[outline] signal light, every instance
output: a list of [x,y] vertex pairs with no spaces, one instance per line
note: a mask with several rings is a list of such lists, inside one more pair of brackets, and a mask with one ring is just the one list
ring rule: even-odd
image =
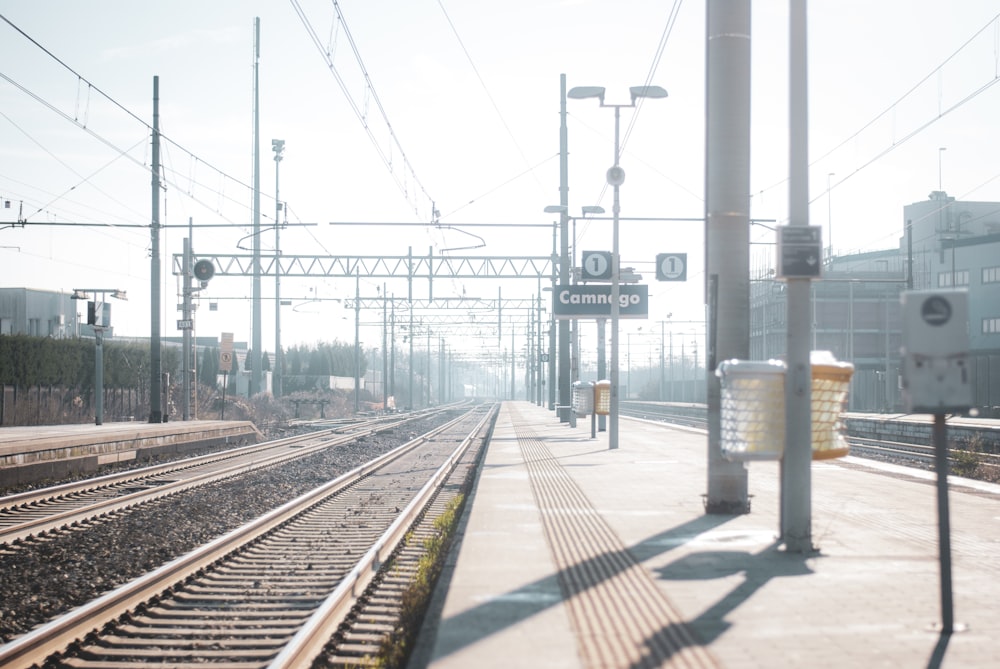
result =
[[195,263],[193,270],[194,277],[196,278],[204,284],[214,277],[215,269],[213,263],[209,260],[200,260]]

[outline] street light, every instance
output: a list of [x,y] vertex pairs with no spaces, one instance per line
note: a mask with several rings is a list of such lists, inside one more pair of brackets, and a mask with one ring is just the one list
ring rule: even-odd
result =
[[606,173],[607,183],[613,187],[613,235],[611,301],[611,352],[609,426],[609,449],[618,449],[619,405],[619,371],[618,350],[619,336],[618,329],[620,308],[619,303],[620,293],[619,215],[620,211],[619,188],[624,183],[625,175],[624,170],[619,166],[620,152],[620,144],[619,133],[621,108],[634,108],[639,97],[657,99],[667,97],[667,91],[660,86],[630,86],[630,104],[607,105],[604,100],[605,88],[592,86],[571,88],[566,96],[573,99],[598,98],[601,107],[613,107],[615,115],[614,163]]
[[[127,301],[126,292],[118,289],[74,289],[70,299],[77,300],[89,300],[89,293],[95,293],[94,308],[92,312],[88,307],[88,324],[92,325],[95,335],[95,425],[103,425],[103,331],[110,326],[110,314],[107,314],[105,308],[106,294],[110,293],[113,298]],[[96,299],[99,294],[101,299]]]

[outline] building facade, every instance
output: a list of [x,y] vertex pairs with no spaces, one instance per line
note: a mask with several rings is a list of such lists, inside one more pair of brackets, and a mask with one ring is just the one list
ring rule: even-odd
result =
[[[903,290],[968,289],[969,303],[970,367],[975,406],[983,416],[1000,416],[1000,202],[959,202],[942,191],[933,191],[927,200],[904,206],[902,232],[898,248],[837,256],[826,259],[822,278],[812,282],[812,349],[831,351],[837,359],[855,364],[848,410],[862,412],[903,412],[900,378],[901,316],[900,297]],[[751,278],[751,359],[783,359],[787,343],[787,312],[784,282],[774,278],[773,267],[760,266]]]
[[44,337],[65,338],[80,335],[77,301],[72,300],[71,293],[65,293],[24,288],[0,288],[0,335],[26,335]]

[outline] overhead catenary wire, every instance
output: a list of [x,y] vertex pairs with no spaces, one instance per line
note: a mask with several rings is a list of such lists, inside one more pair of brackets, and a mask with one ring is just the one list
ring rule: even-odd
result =
[[[867,130],[896,110],[921,87],[966,49],[992,25],[996,29],[1000,24],[1000,13],[992,18],[929,72],[922,77],[903,94],[855,131],[810,162],[810,168],[815,166],[858,138]],[[830,187],[821,191],[810,201],[810,205],[826,196],[833,190],[912,139],[937,122],[974,99],[1000,81],[1000,75],[995,66],[993,78],[982,84],[975,90],[954,104],[944,109],[939,107],[936,114],[923,122],[901,138],[892,142],[858,167],[831,183]],[[775,189],[788,182],[786,177],[756,192],[759,195]]]
[[[529,165],[529,160],[509,125],[481,74],[455,25],[443,4],[442,0],[438,0],[438,5],[459,45],[490,103],[497,115],[501,123],[521,157],[524,164]],[[540,190],[544,190],[542,185],[533,167],[529,172],[533,175]]]
[[[25,32],[4,15],[0,13],[0,19],[56,63],[77,78],[78,90],[82,83],[86,85],[88,93],[84,119],[80,119],[79,92],[77,96],[77,106],[72,115],[68,113],[0,71],[0,77],[36,101],[79,128],[115,152],[126,157],[144,170],[151,170],[150,166],[132,156],[99,133],[87,126],[87,118],[91,105],[91,92],[95,92],[135,121],[142,125],[147,136],[152,133],[152,126],[139,116],[65,62]],[[160,137],[161,143],[172,145],[193,160],[218,174],[222,180],[232,182],[246,191],[252,191],[252,186],[229,174],[220,168],[198,156],[170,137],[161,132]],[[245,203],[224,195],[225,191],[206,184],[198,183],[205,191],[219,194],[223,200],[247,208]],[[190,194],[192,200],[221,215],[218,207],[213,207]],[[183,189],[178,181],[168,181],[167,184],[189,194],[191,189]],[[170,173],[170,170],[164,169],[164,173]]]
[[[421,211],[411,198],[408,187],[394,168],[392,157],[380,146],[375,136],[366,111],[362,110],[352,95],[337,69],[330,51],[325,48],[323,43],[308,17],[297,0],[290,0],[303,25],[344,95],[354,113],[358,118],[376,151],[388,169],[392,177],[417,216],[421,217]],[[338,23],[343,29],[345,37],[348,40],[365,82],[365,95],[375,102],[395,149],[400,153],[405,171],[403,178],[411,178],[426,200],[428,220],[433,218],[433,200],[417,176],[397,136],[386,111],[375,89],[364,62],[347,26],[343,13],[337,0],[332,2]]]
[[[643,86],[650,86],[664,54],[667,43],[675,25],[683,0],[675,0],[667,19],[660,40],[653,56]],[[621,154],[625,153],[628,140],[638,119],[644,101],[641,97],[636,100],[636,110],[631,116],[621,140],[619,149]],[[603,200],[607,192],[608,184],[604,183],[600,192],[595,201],[599,203]],[[584,224],[584,233],[590,224]]]

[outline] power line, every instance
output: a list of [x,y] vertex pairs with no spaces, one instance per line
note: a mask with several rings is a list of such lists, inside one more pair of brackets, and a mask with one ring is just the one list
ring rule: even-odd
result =
[[[461,48],[484,92],[489,100],[501,123],[514,144],[525,165],[529,164],[528,159],[495,100],[479,71],[458,31],[443,4],[442,0],[438,0],[438,4],[446,20]],[[540,189],[542,185],[536,174],[532,173]]]
[[[349,91],[343,79],[338,72],[330,51],[325,48],[312,24],[297,0],[290,0],[304,27],[323,58],[327,66],[363,127],[370,140],[406,199],[414,208],[415,214],[420,217],[419,207],[412,201],[407,185],[402,181],[393,166],[392,157],[385,152],[376,140],[366,112],[361,109]],[[359,51],[351,35],[338,2],[333,0],[333,4],[337,20],[349,42],[365,82],[366,96],[370,95],[377,107],[394,146],[399,151],[406,171],[402,178],[408,177],[412,179],[431,207],[431,215],[427,218],[433,220],[433,200],[417,177],[402,147],[385,110],[378,96]]]
[[[4,15],[0,14],[2,20],[46,55],[77,78],[78,83],[86,84],[87,90],[95,92],[143,126],[148,135],[153,131],[151,125],[74,69],[22,30]],[[0,73],[0,77],[27,95],[96,139],[121,156],[127,157],[148,172],[149,167],[129,155],[110,141],[87,126],[86,122],[79,119],[79,114],[71,115],[65,112],[5,74]],[[199,157],[191,151],[161,132],[160,136],[161,142],[169,143],[188,156],[195,164],[200,163],[218,174],[224,181],[228,180],[251,192],[252,187]],[[189,190],[185,191],[177,182],[167,180],[168,184],[175,187],[209,210],[214,211],[221,216],[219,210],[193,196]],[[210,186],[192,180],[193,183],[221,196],[235,204],[241,204],[236,200],[225,197],[222,191],[217,190]]]

